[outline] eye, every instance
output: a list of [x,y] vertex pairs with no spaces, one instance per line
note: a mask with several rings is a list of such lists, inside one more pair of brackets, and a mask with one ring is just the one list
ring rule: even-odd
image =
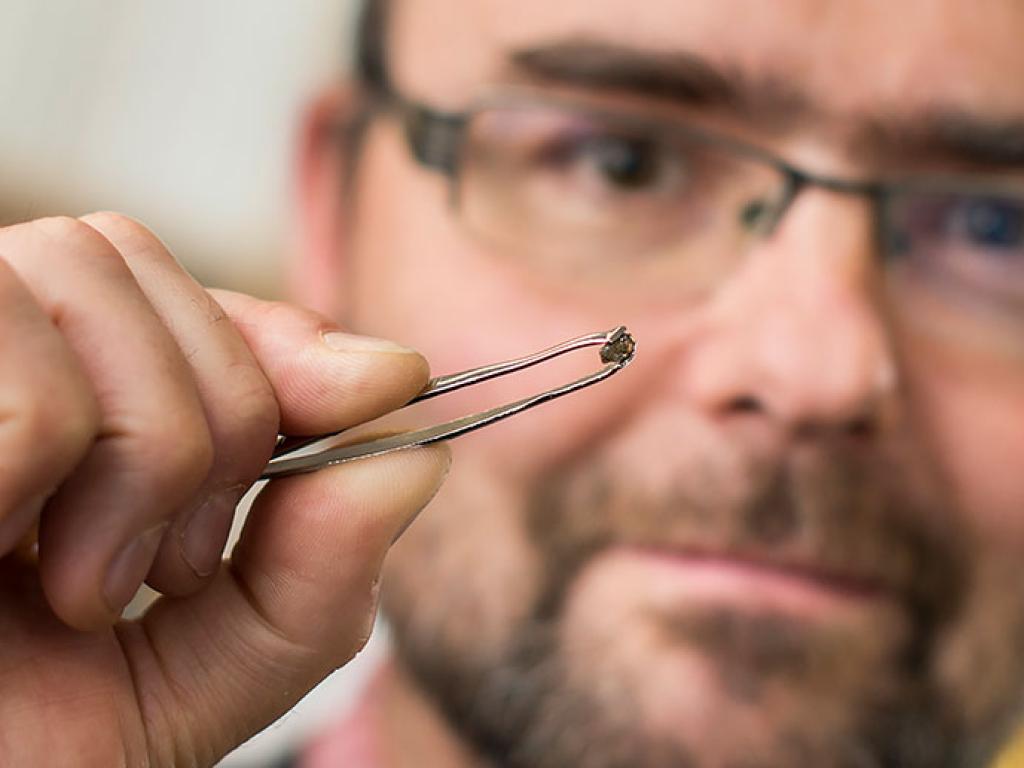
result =
[[557,142],[547,147],[542,156],[542,164],[549,170],[554,171],[593,194],[602,195],[624,195],[660,194],[670,192],[685,178],[686,162],[680,153],[656,138],[595,132],[561,137]]
[[903,246],[902,253],[895,249],[891,252],[910,257],[926,277],[928,284],[952,294],[973,297],[978,304],[993,306],[1011,301],[1019,306],[1024,296],[1024,202],[1005,195],[968,193],[918,193],[904,201],[892,220],[897,223],[892,244]]
[[655,186],[662,174],[662,165],[661,160],[664,153],[650,140],[610,136],[592,138],[580,147],[578,153],[581,160],[592,164],[594,171],[611,185],[619,188],[635,190]]
[[1015,201],[990,198],[965,200],[956,215],[960,220],[957,227],[961,235],[972,245],[1001,250],[1024,247],[1024,205]]

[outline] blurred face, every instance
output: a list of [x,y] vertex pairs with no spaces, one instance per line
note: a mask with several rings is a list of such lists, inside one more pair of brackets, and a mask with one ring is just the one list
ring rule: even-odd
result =
[[[392,77],[403,96],[454,113],[480,104],[541,103],[544,109],[492,113],[474,123],[473,174],[454,195],[451,180],[414,162],[393,115],[374,120],[361,160],[344,261],[347,302],[341,312],[357,330],[417,346],[441,374],[527,353],[580,334],[626,324],[639,342],[635,364],[605,384],[456,441],[453,475],[430,510],[407,533],[388,562],[386,605],[404,662],[478,748],[513,766],[794,766],[936,765],[991,748],[1014,713],[1022,679],[1024,508],[1024,318],[1024,254],[1012,205],[943,193],[898,210],[911,244],[880,244],[872,199],[814,185],[799,190],[775,226],[740,236],[735,211],[757,214],[778,190],[751,170],[749,186],[715,186],[739,161],[705,148],[699,164],[687,153],[692,130],[753,146],[814,174],[846,179],[960,177],[1015,187],[1024,177],[1015,129],[1024,118],[1023,8],[1014,0],[911,0],[897,4],[742,0],[397,0],[391,22]],[[451,418],[556,384],[580,371],[531,374],[435,402],[423,419]]]

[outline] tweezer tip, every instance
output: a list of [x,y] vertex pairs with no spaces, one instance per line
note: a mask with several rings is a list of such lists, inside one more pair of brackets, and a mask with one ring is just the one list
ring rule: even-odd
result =
[[600,351],[600,356],[603,363],[624,366],[633,359],[636,349],[636,341],[623,325],[608,333],[608,339]]

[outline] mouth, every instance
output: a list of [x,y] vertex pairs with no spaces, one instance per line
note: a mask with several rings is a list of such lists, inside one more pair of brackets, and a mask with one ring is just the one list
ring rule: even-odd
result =
[[840,572],[812,562],[786,562],[745,554],[723,553],[695,550],[677,550],[652,547],[629,547],[617,553],[645,576],[645,580],[663,597],[672,601],[712,603],[762,610],[776,610],[792,614],[810,615],[828,613],[840,610],[862,609],[898,600],[896,592],[877,578],[849,572]]

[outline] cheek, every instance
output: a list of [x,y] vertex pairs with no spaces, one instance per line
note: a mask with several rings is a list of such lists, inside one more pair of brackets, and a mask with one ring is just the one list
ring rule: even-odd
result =
[[397,132],[388,126],[380,129],[368,151],[364,176],[360,181],[357,231],[351,260],[353,323],[363,329],[390,333],[428,354],[437,372],[516,356],[594,329],[592,309],[574,304],[571,295],[554,295],[512,258],[491,253],[462,230],[450,193],[448,180],[438,173],[418,167],[411,161]]
[[394,547],[386,563],[384,577],[385,609],[390,616],[416,628],[418,634],[438,637],[440,645],[456,653],[477,656],[505,646],[516,623],[532,609],[539,588],[540,564],[521,527],[515,499],[486,481],[472,460],[455,463],[443,489]]
[[957,354],[933,352],[911,361],[907,375],[909,386],[908,401],[918,422],[933,443],[936,458],[944,472],[960,508],[983,539],[1019,548],[1024,547],[1024,474],[1021,469],[1024,452],[1024,367],[1019,363],[995,362]]

